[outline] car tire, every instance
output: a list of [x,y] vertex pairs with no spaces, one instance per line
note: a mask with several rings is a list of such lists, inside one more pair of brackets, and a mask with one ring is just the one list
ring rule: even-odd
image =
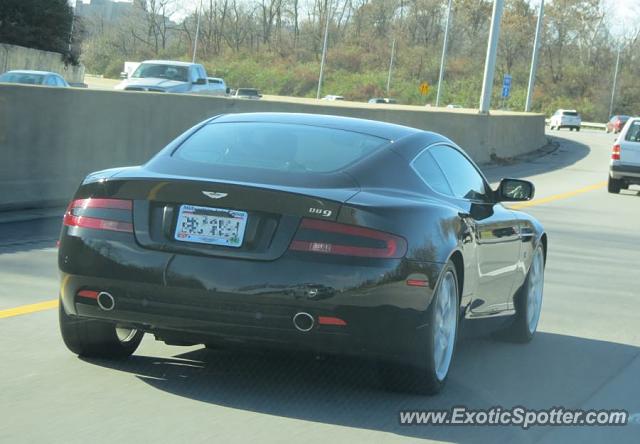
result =
[[579,132],[580,132],[581,127],[580,129],[580,127],[576,127],[576,131]]
[[608,192],[614,194],[619,194],[621,190],[623,187],[623,181],[620,179],[615,179],[610,176],[609,175],[608,182]]
[[79,356],[97,358],[122,359],[130,356],[136,350],[144,336],[144,332],[138,330],[118,328],[112,323],[88,319],[83,319],[68,315],[65,311],[62,302],[59,302],[59,327],[64,342],[68,349]]
[[532,262],[524,282],[514,297],[514,302],[516,313],[511,324],[499,336],[503,339],[509,342],[522,343],[527,343],[531,341],[536,332],[541,310],[543,296],[544,278],[545,260],[543,247],[540,243],[534,251]]
[[378,367],[380,379],[385,388],[394,391],[416,393],[426,395],[433,395],[441,391],[446,382],[455,351],[458,334],[460,298],[456,269],[453,263],[449,262],[444,269],[434,291],[434,296],[427,311],[428,327],[423,329],[419,329],[420,335],[419,343],[426,347],[416,350],[416,355],[413,361],[417,364],[411,365],[404,365],[388,363],[380,363]]

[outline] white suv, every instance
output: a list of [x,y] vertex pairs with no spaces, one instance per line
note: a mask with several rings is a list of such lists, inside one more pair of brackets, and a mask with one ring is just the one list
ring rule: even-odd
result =
[[619,193],[621,189],[625,189],[633,184],[640,185],[640,118],[630,118],[620,132],[613,146],[609,170],[608,189],[609,193]]
[[559,109],[552,115],[550,121],[549,125],[551,130],[555,129],[558,130],[561,128],[569,128],[572,132],[573,128],[580,132],[581,122],[581,118],[579,114],[576,110],[571,110]]

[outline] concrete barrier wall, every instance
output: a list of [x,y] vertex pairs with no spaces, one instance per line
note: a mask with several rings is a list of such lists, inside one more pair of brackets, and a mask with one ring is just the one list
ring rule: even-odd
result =
[[499,114],[487,116],[456,110],[445,112],[406,106],[376,106],[363,104],[323,102],[307,103],[302,100],[277,101],[269,100],[253,101],[211,97],[155,93],[103,91],[0,84],[0,209],[34,207],[59,204],[68,201],[81,180],[88,172],[113,167],[143,163],[184,130],[209,117],[223,113],[267,111],[333,114],[386,121],[444,133],[460,145],[478,162],[487,162],[492,154],[502,157],[510,157],[537,149],[545,144],[543,115]]
[[61,53],[38,50],[15,45],[4,44],[0,44],[0,74],[10,70],[26,69],[56,72],[64,77],[67,82],[74,83],[80,83],[84,82],[84,65],[77,66],[65,65]]

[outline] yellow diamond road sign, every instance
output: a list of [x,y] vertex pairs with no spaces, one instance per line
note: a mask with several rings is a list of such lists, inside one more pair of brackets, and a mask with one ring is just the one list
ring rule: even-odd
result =
[[421,95],[427,95],[429,91],[429,84],[426,82],[422,82],[419,87]]

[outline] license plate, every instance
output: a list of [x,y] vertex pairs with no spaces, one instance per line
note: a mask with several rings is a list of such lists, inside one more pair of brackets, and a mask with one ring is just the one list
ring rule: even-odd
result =
[[174,238],[179,241],[192,242],[233,247],[240,247],[242,243],[248,216],[247,212],[225,209],[195,206],[191,205],[182,205],[180,208]]

